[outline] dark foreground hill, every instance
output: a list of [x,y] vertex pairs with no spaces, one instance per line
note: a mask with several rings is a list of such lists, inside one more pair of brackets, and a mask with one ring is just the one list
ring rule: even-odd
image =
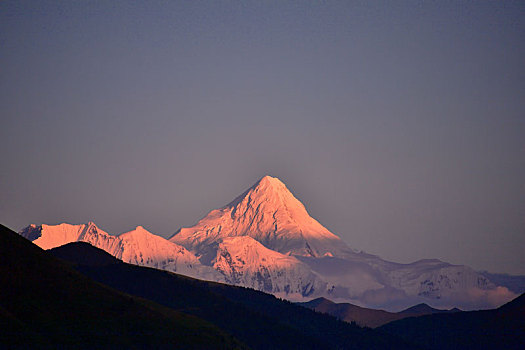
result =
[[0,224],[0,348],[123,348],[130,349],[153,348],[186,348],[190,349],[231,348],[242,348],[242,344],[222,330],[208,322],[149,301],[122,293],[98,283],[76,271],[63,261],[57,259]]
[[461,311],[457,309],[447,310],[441,310],[433,308],[425,304],[419,304],[405,310],[396,313],[386,311],[367,308],[362,307],[348,303],[335,303],[325,298],[319,298],[306,302],[297,304],[317,311],[331,315],[341,320],[348,322],[354,322],[360,325],[375,328],[393,321],[409,317],[419,316],[436,313],[448,313]]
[[76,270],[97,281],[129,294],[152,300],[167,307],[207,320],[230,333],[242,342],[255,349],[396,349],[409,349],[414,347],[396,337],[377,331],[356,326],[276,298],[271,295],[250,289],[202,281],[164,271],[127,264],[120,261],[105,252],[86,243],[75,242],[50,250],[51,254],[72,263]]
[[397,335],[416,343],[428,349],[525,349],[525,294],[522,295],[497,309],[490,310],[463,312],[448,314],[435,314],[412,318],[408,318],[392,322],[378,328],[393,335]]

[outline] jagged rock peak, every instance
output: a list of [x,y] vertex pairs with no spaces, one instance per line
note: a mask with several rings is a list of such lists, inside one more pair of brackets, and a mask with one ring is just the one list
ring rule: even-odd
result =
[[66,223],[62,223],[57,225],[49,225],[45,224],[39,225],[31,225],[19,232],[20,235],[32,241],[43,249],[49,249],[68,243],[80,240],[86,240],[85,237],[91,237],[94,239],[99,239],[94,237],[110,236],[109,234],[97,227],[92,221],[85,224],[74,225]]

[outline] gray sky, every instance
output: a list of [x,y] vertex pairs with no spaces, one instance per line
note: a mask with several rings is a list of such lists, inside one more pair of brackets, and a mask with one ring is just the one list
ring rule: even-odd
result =
[[191,226],[210,210],[225,205],[265,174],[279,177],[307,207],[311,215],[353,247],[402,263],[432,257],[494,272],[525,273],[525,2],[515,1],[361,2],[203,1],[77,1],[71,2],[1,1],[0,6],[0,100],[1,112],[0,147],[0,222],[17,230],[30,223],[94,222],[111,233],[121,233],[141,224],[154,233],[169,236],[181,226]]

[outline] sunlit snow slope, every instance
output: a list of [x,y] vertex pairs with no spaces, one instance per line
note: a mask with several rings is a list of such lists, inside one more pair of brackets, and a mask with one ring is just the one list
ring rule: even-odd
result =
[[306,300],[322,296],[336,301],[396,311],[423,302],[435,307],[471,309],[496,307],[517,296],[506,288],[495,285],[486,277],[466,266],[454,265],[434,259],[421,260],[410,264],[402,264],[386,261],[377,256],[354,250],[309,215],[304,206],[278,178],[265,176],[231,203],[222,208],[212,211],[192,227],[180,229],[168,240],[150,233],[140,226],[134,230],[114,237],[90,223],[86,225],[31,225],[19,233],[45,249],[76,241],[88,242],[127,262],[176,272],[203,279],[219,281],[254,288],[293,300]]
[[250,236],[268,248],[284,254],[291,254],[314,257],[338,255],[351,250],[340,238],[329,231],[309,215],[304,206],[287,188],[279,179],[269,176],[265,176],[244,193],[225,207],[212,211],[191,228],[182,228],[170,238],[170,241],[183,245],[191,251],[205,259],[209,258],[210,251],[222,238],[237,236]]
[[45,250],[60,246],[70,242],[81,241],[87,242],[106,251],[116,257],[128,263],[162,269],[208,280],[223,280],[222,276],[210,267],[203,266],[195,256],[183,247],[151,233],[140,226],[131,231],[117,236],[111,235],[97,227],[93,222],[87,224],[73,225],[64,223],[59,225],[31,225],[22,230],[20,234]]
[[[240,252],[249,242],[245,240],[232,240],[231,237],[251,237],[270,250],[294,257],[313,272],[309,292],[299,294],[303,296],[325,296],[334,300],[349,301],[362,305],[397,310],[422,302],[441,307],[460,307],[467,309],[498,306],[516,296],[505,288],[496,286],[485,277],[465,266],[452,265],[438,260],[423,260],[408,264],[400,264],[386,261],[374,255],[354,251],[339,238],[310,216],[304,206],[279,179],[267,175],[225,207],[212,211],[194,226],[180,229],[169,240],[185,247],[196,255],[204,265],[215,265],[224,250]],[[222,259],[219,270],[230,283],[241,284],[281,295],[284,291],[273,286],[289,286],[273,275],[267,273],[260,263],[242,258],[228,260]],[[284,269],[289,277],[299,268],[295,262]],[[296,299],[297,293],[283,294],[290,299]],[[305,284],[303,273],[301,283],[295,283],[296,287]],[[242,278],[238,277],[238,271],[243,271]],[[242,255],[255,254],[246,252]]]
[[312,272],[309,267],[292,256],[286,255],[270,250],[249,236],[240,236],[236,237],[227,237],[223,239],[218,248],[216,257],[213,263],[213,267],[224,275],[228,283],[244,286],[284,296],[306,297],[326,289],[326,284]]

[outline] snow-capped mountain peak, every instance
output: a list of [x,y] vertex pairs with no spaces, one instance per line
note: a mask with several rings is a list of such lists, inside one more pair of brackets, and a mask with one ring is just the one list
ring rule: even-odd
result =
[[158,237],[159,236],[154,235],[143,227],[144,226],[136,226],[133,230],[120,234],[119,237],[124,237],[129,236],[140,237],[140,236],[144,237],[151,236],[149,235]]
[[100,229],[92,222],[88,222],[87,224],[73,225],[65,223],[57,225],[48,225],[44,224],[39,226],[35,225],[30,225],[21,231],[20,234],[44,249],[48,249],[80,240],[87,241],[91,239],[96,240],[98,236],[106,237],[110,235]]
[[[290,201],[296,200],[283,182],[277,178],[269,175],[266,175],[259,180],[251,187],[243,193],[238,197],[224,207],[235,207],[251,192],[259,193],[257,194],[261,197],[264,197],[264,199],[277,205],[282,205],[285,198],[290,196],[294,199],[286,198]],[[299,206],[303,204],[299,202]]]
[[134,230],[118,235],[111,235],[97,227],[96,223],[88,222],[87,224],[73,225],[64,223],[57,225],[30,225],[18,233],[44,249],[49,249],[73,242],[82,241],[104,250],[117,258],[129,263],[162,269],[204,279],[219,281],[225,280],[220,273],[207,266],[203,266],[195,256],[183,247],[151,233],[141,226],[137,226]]
[[170,241],[181,244],[208,262],[214,255],[210,248],[216,249],[218,242],[226,237],[239,236],[249,236],[258,241],[266,247],[284,254],[290,254],[310,256],[336,255],[350,250],[341,239],[329,231],[309,215],[305,207],[288,189],[284,183],[277,178],[269,176],[264,176],[254,185],[226,206],[212,211],[191,228],[183,228],[171,237]]
[[256,288],[292,300],[323,296],[338,301],[356,303],[363,306],[395,309],[423,302],[436,307],[457,307],[468,309],[498,306],[514,297],[514,293],[465,266],[453,265],[437,260],[427,259],[408,264],[402,264],[386,261],[377,256],[351,250],[343,241],[310,216],[305,207],[278,178],[265,176],[228,205],[212,211],[193,227],[181,229],[168,240],[149,232],[141,226],[117,236],[108,234],[91,222],[80,225],[30,225],[19,233],[44,249],[76,241],[88,242],[127,262],[177,272],[194,277]]

